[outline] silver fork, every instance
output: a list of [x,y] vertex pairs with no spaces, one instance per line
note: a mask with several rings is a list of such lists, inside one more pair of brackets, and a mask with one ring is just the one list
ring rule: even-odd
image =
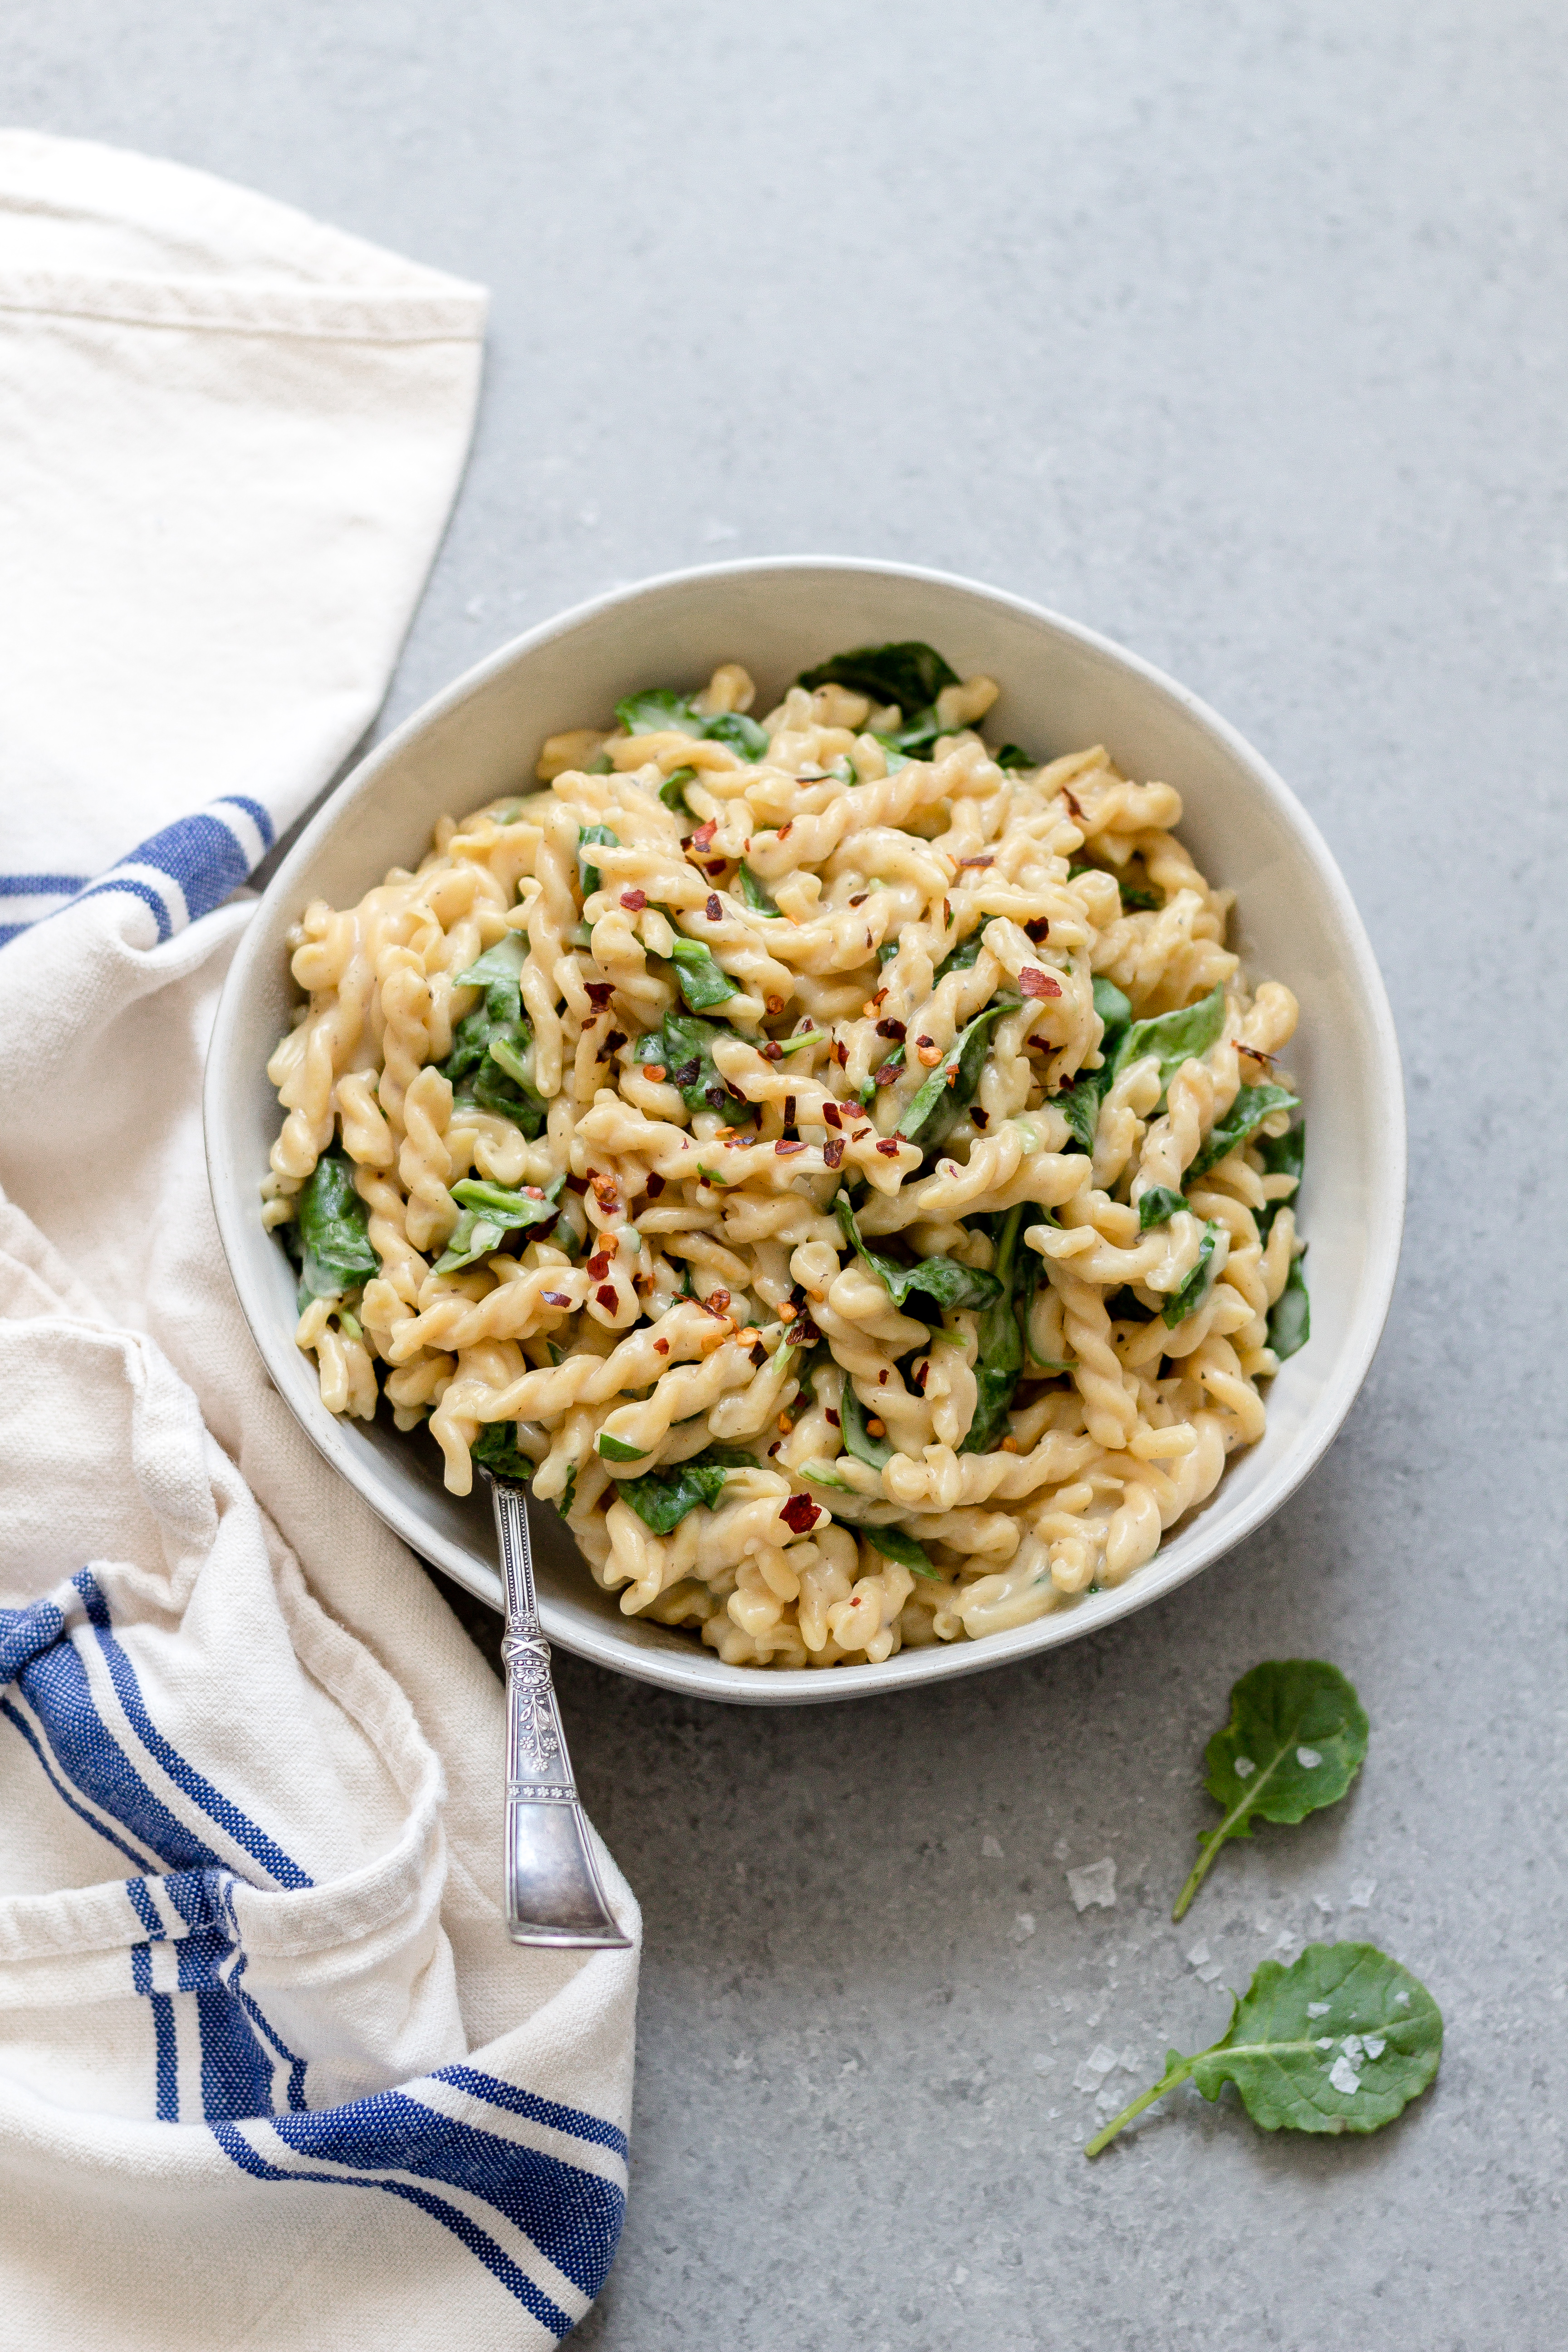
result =
[[486,1470],[491,1488],[506,1601],[506,1630],[501,1647],[506,1671],[508,1717],[505,1874],[509,1933],[515,1942],[538,1946],[629,1948],[630,1940],[617,1927],[605,1900],[571,1767],[552,1677],[549,1645],[542,1636],[536,1606],[524,1486]]

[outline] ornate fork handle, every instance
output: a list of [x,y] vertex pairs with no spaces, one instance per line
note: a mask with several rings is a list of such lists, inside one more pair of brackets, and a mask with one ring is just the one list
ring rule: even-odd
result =
[[505,1591],[507,1624],[500,1650],[507,1673],[508,1727],[505,1868],[509,1933],[519,1943],[564,1947],[629,1947],[605,1904],[572,1770],[551,1673],[550,1649],[541,1632],[534,1591],[524,1487],[486,1471],[490,1482]]

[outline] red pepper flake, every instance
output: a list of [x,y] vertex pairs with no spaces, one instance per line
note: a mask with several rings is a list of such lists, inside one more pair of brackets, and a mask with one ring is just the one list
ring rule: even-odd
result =
[[841,1417],[837,1410],[829,1406],[825,1408],[825,1418],[834,1428],[841,1427]]
[[906,1025],[893,1017],[879,1019],[877,1024],[877,1034],[900,1043],[904,1041],[906,1034]]
[[796,1100],[795,1095],[791,1094],[785,1097],[783,1110],[783,1125],[786,1129],[795,1125],[796,1112]]
[[802,1316],[786,1333],[786,1344],[793,1347],[810,1347],[816,1345],[820,1335],[809,1318]]
[[960,1068],[955,1065],[947,1074],[946,1083],[950,1087],[956,1085]]
[[632,912],[642,911],[648,903],[646,892],[637,887],[624,889],[620,896],[620,904],[626,909]]
[[775,1156],[789,1156],[805,1150],[806,1147],[804,1141],[781,1139],[774,1145]]
[[987,853],[960,860],[959,871],[970,868],[983,868],[991,866],[994,861],[992,854]]
[[900,1148],[898,1140],[893,1139],[880,1139],[876,1146],[877,1151],[883,1156],[896,1157]]
[[711,877],[718,877],[724,872],[728,862],[724,857],[721,856],[707,862],[707,869]]
[[823,1515],[819,1507],[804,1495],[793,1495],[783,1507],[779,1516],[795,1535],[803,1535],[809,1531]]
[[588,982],[584,983],[586,992],[592,1003],[598,1009],[608,1003],[614,992],[613,983]]
[[719,1287],[711,1291],[700,1302],[705,1311],[721,1319],[725,1317],[730,1305],[730,1293],[726,1288]]
[[900,1066],[889,1060],[879,1066],[875,1074],[874,1082],[878,1087],[884,1087],[895,1084],[900,1075]]
[[832,1055],[838,1066],[842,1068],[847,1066],[848,1056],[847,1045],[840,1041],[835,1041],[832,1049]]
[[775,1062],[783,1059],[783,1047],[781,1044],[770,1040],[762,1046],[761,1050],[764,1058]]
[[1025,998],[1051,999],[1059,998],[1062,992],[1059,981],[1038,968],[1025,965],[1021,970],[1019,977],[1020,989]]
[[601,1247],[586,1262],[586,1272],[595,1282],[603,1282],[609,1273],[610,1265],[609,1253]]
[[523,1197],[535,1201],[542,1200],[545,1196],[542,1188],[531,1185],[526,1185],[521,1188]]
[[836,1129],[839,1128],[841,1123],[839,1108],[836,1102],[830,1099],[825,1101],[821,1107],[823,1119],[826,1125]]
[[887,1370],[882,1370],[878,1374],[879,1384],[885,1385],[889,1378]]
[[710,893],[707,899],[705,911],[708,920],[716,922],[722,919],[723,912],[721,902],[716,893]]
[[646,1190],[649,1198],[657,1199],[662,1192],[665,1188],[665,1179],[655,1171],[648,1174],[646,1183]]
[[859,893],[851,897],[847,902],[849,908],[856,908],[866,902],[868,893]]
[[1064,786],[1063,795],[1075,819],[1082,820],[1083,813],[1082,807],[1071,790]]
[[554,1291],[545,1291],[541,1294],[542,1303],[556,1308],[569,1308],[572,1303],[569,1296]]
[[1048,919],[1039,918],[1027,922],[1024,927],[1028,937],[1037,944],[1042,944],[1048,937],[1050,928]]
[[843,1137],[830,1137],[824,1143],[824,1165],[830,1170],[837,1169],[842,1161],[845,1147]]
[[610,1312],[615,1311],[618,1305],[618,1295],[614,1286],[609,1284],[605,1284],[597,1289],[596,1296],[597,1301],[602,1307]]
[[751,1359],[754,1368],[761,1368],[767,1363],[767,1351],[759,1339],[751,1350]]
[[715,836],[718,827],[717,820],[708,820],[697,827],[688,840],[686,845],[700,851],[706,850]]
[[923,1395],[926,1386],[930,1370],[929,1360],[922,1358],[917,1361],[912,1373],[912,1384],[917,1393]]
[[627,1041],[626,1035],[618,1031],[611,1030],[605,1036],[598,1049],[598,1058],[603,1058],[614,1054],[625,1045]]
[[774,1440],[768,1448],[767,1452],[770,1458],[777,1455],[781,1449],[783,1440]]
[[785,823],[778,831],[776,836],[777,840],[782,843],[787,839],[793,828],[793,819]]
[[983,1130],[989,1126],[989,1115],[984,1108],[973,1105],[970,1115],[973,1122]]
[[587,1189],[587,1179],[570,1173],[565,1178],[565,1189],[580,1197],[585,1193]]
[[879,1417],[869,1416],[867,1423],[868,1433],[874,1438],[880,1438],[886,1435],[886,1424]]
[[670,1350],[670,1342],[666,1339],[660,1338],[655,1339],[653,1343],[655,1351],[667,1356]]
[[769,995],[764,999],[766,1011],[770,1016],[776,1016],[784,1011],[785,1002],[784,996]]

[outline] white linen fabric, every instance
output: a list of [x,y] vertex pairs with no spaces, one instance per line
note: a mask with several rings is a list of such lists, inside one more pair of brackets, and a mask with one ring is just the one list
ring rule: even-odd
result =
[[[504,1737],[500,1685],[416,1562],[319,1458],[268,1381],[243,1324],[217,1243],[203,1165],[198,1082],[216,994],[252,902],[235,889],[275,832],[310,800],[374,716],[459,476],[478,394],[484,296],[199,173],[80,143],[0,132],[0,625],[12,650],[0,686],[0,2338],[9,2347],[516,2347],[556,2341],[589,2306],[613,2257],[624,2206],[637,1954],[525,1952],[508,1941],[499,1889]],[[637,1905],[603,1847],[597,1853],[616,1916],[637,1937]]]

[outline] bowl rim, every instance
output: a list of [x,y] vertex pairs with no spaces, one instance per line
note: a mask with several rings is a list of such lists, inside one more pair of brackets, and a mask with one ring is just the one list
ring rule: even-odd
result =
[[1363,1006],[1382,1123],[1369,1178],[1365,1273],[1334,1370],[1293,1443],[1255,1494],[1210,1536],[1166,1559],[1166,1547],[1126,1581],[1019,1627],[978,1640],[904,1651],[887,1662],[830,1670],[727,1666],[711,1653],[637,1648],[606,1630],[565,1622],[543,1594],[539,1608],[546,1638],[606,1669],[717,1704],[789,1705],[891,1695],[1029,1658],[1100,1630],[1162,1599],[1254,1535],[1295,1493],[1333,1444],[1364,1381],[1385,1325],[1397,1273],[1405,1210],[1407,1147],[1402,1062],[1386,987],[1351,890],[1312,817],[1268,761],[1224,716],[1160,667],[1094,629],[1009,591],[936,568],[860,556],[803,553],[744,558],[668,571],[589,597],[504,642],[419,706],[334,784],[259,895],[226,976],[209,1038],[203,1088],[204,1141],[215,1219],[241,1309],[268,1373],[316,1448],[413,1551],[495,1606],[500,1590],[477,1580],[465,1555],[382,1488],[374,1453],[352,1449],[335,1416],[306,1417],[278,1372],[295,1352],[291,1331],[273,1328],[278,1318],[252,1291],[238,1235],[239,1189],[218,1166],[216,1143],[233,1032],[260,947],[262,906],[289,895],[342,819],[406,749],[525,656],[604,614],[690,583],[826,570],[951,588],[1006,608],[1105,658],[1172,701],[1228,751],[1306,855],[1335,913],[1355,967],[1351,977]]

